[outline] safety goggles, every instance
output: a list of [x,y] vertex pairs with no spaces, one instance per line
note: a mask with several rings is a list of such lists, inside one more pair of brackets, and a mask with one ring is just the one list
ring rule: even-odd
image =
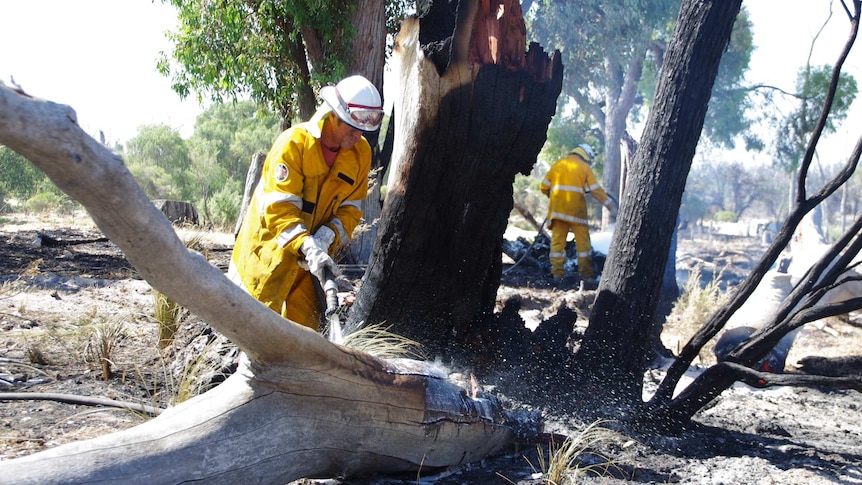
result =
[[335,91],[338,101],[344,110],[350,117],[352,123],[361,129],[367,131],[373,131],[378,128],[382,120],[384,112],[380,107],[369,106],[344,102],[336,86]]

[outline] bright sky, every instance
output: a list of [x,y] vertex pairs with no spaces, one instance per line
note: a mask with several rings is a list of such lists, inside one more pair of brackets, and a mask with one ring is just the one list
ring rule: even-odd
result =
[[[812,54],[812,65],[835,64],[849,34],[849,20],[838,0],[743,0],[743,6],[747,8],[753,25],[755,50],[751,59],[748,82],[770,84],[794,93],[797,71],[806,63],[812,41],[828,17],[830,21],[816,42]],[[862,37],[856,43],[844,65],[844,71],[854,76],[860,90],[852,106],[848,117],[836,133],[824,139],[818,152],[823,162],[829,164],[845,161],[862,132],[858,128],[862,122]],[[768,160],[768,155],[762,153],[759,158]],[[832,17],[828,16],[832,5]]]
[[31,95],[69,105],[77,111],[79,126],[96,138],[102,129],[108,142],[125,141],[135,136],[139,125],[165,123],[179,130],[186,137],[192,133],[195,118],[202,110],[195,99],[181,100],[170,88],[170,80],[154,71],[159,51],[171,51],[163,32],[176,28],[176,15],[173,7],[162,4],[160,0],[0,0],[0,79],[8,83],[11,78]]
[[[180,130],[184,137],[192,133],[195,117],[203,110],[194,99],[183,101],[170,89],[169,80],[154,72],[159,51],[171,49],[163,33],[176,27],[174,9],[157,0],[0,0],[0,78],[8,82],[11,77],[30,94],[72,106],[77,112],[80,125],[95,137],[101,129],[109,141],[125,141],[136,134],[138,125],[164,123]],[[828,15],[829,4],[834,3],[834,13],[827,34],[817,45],[814,59],[816,64],[833,63],[846,36],[848,22],[837,0],[744,0],[754,24],[756,49],[752,58],[749,82],[773,84],[793,92],[797,69],[805,62],[811,40]],[[846,65],[862,87],[862,45],[858,45]],[[831,145],[852,147],[858,135],[847,128],[833,138]],[[854,114],[844,126],[859,126],[862,121],[862,100],[854,102]]]

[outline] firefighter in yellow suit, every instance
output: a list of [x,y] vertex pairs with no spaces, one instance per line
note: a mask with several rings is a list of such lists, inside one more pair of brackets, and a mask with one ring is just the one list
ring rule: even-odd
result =
[[319,300],[312,274],[323,284],[325,270],[339,275],[339,269],[332,256],[340,247],[349,243],[353,231],[363,215],[360,205],[367,195],[371,155],[370,145],[361,133],[379,129],[383,114],[381,98],[377,89],[363,76],[351,76],[332,86],[323,87],[320,92],[323,103],[311,120],[294,126],[281,133],[267,155],[262,173],[237,236],[228,271],[229,278],[271,309],[294,322],[318,330],[324,304]]
[[586,144],[581,144],[570,152],[567,156],[555,162],[547,173],[541,184],[541,192],[549,197],[549,207],[547,219],[552,233],[550,253],[553,279],[557,282],[565,276],[564,264],[566,259],[566,241],[569,231],[574,233],[578,256],[578,269],[582,281],[594,284],[595,272],[591,256],[592,250],[589,231],[586,194],[590,194],[595,199],[615,214],[617,209],[615,202],[606,193],[598,183],[591,167],[594,156],[592,148]]

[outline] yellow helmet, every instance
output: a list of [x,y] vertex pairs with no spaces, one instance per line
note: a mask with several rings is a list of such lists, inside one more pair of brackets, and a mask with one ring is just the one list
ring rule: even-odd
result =
[[584,143],[579,145],[568,153],[575,154],[579,156],[588,163],[592,163],[595,155],[593,150],[589,145]]

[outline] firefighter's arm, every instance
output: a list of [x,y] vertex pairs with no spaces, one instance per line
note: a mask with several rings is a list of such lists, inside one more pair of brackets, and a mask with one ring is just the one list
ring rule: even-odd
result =
[[540,191],[546,196],[550,197],[550,190],[552,185],[551,180],[553,179],[557,180],[558,163],[554,163],[548,171],[542,181],[540,185]]
[[542,181],[540,185],[540,191],[546,196],[550,197],[550,192],[551,184],[550,177],[552,172],[550,170],[545,176]]
[[588,191],[593,198],[609,210],[614,216],[619,208],[618,207],[612,198],[610,198],[598,182],[591,170],[587,174],[587,185]]
[[303,181],[301,144],[296,142],[289,137],[285,136],[276,141],[268,157],[272,158],[267,165],[267,173],[262,174],[263,196],[260,202],[263,206],[262,214],[264,227],[274,236],[279,245],[291,253],[298,255],[303,244],[310,235],[302,217],[303,200],[302,195]]
[[605,207],[613,214],[617,214],[616,213],[618,209],[617,205],[611,197],[599,186],[591,191],[591,195],[599,202]]

